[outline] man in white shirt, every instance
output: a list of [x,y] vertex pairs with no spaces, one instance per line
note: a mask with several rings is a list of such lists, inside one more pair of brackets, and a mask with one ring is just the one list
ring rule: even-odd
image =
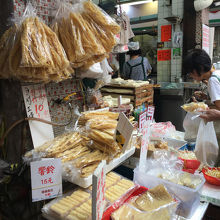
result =
[[[213,68],[212,69],[212,65],[211,60],[209,56],[204,50],[200,49],[195,49],[189,53],[184,60],[183,66],[184,66],[185,71],[187,71],[193,79],[200,82],[201,81],[207,81],[208,83],[208,90],[209,96],[213,105],[209,106],[209,108],[213,108],[218,111],[220,110],[220,73]],[[215,119],[214,124],[215,130],[218,141],[219,147],[220,145],[220,121]],[[211,116],[209,115],[215,113],[215,117],[218,112],[217,113],[210,110],[208,111],[200,117],[205,119]],[[205,97],[205,94],[202,94],[202,92],[197,92],[195,95],[201,99],[206,99],[209,97]],[[220,166],[220,152],[219,150],[216,166]]]
[[[194,80],[199,81],[203,81],[207,80],[208,82],[208,91],[211,101],[211,102],[215,105],[210,107],[213,108],[220,110],[220,73],[212,68],[211,60],[209,56],[204,50],[200,49],[195,49],[187,55],[184,61],[184,68],[190,75]],[[208,99],[207,98],[202,92],[196,92],[195,95],[196,97],[204,99]]]

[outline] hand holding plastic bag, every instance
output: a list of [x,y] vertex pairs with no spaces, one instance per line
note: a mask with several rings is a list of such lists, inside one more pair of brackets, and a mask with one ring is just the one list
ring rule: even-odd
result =
[[218,144],[214,127],[213,122],[208,122],[206,125],[204,121],[205,120],[201,120],[199,127],[198,133],[196,141],[195,153],[198,160],[203,163],[210,166],[214,166],[218,156],[218,151],[219,147]]
[[183,126],[185,131],[185,135],[184,139],[190,141],[195,141],[197,136],[199,127],[201,120],[202,119],[198,117],[194,119],[192,118],[196,115],[193,113],[188,112],[185,117],[183,122]]

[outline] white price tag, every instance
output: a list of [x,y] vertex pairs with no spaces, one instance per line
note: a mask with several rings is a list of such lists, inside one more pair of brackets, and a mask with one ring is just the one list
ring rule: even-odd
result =
[[142,134],[143,127],[144,129],[144,125],[146,122],[147,116],[147,112],[146,111],[142,113],[139,115],[139,130]]
[[95,171],[93,176],[92,195],[92,220],[101,220],[104,211],[105,203],[105,170],[104,170],[106,163],[106,161],[102,161],[102,162]]
[[146,160],[148,148],[150,136],[150,126],[153,121],[154,113],[155,108],[152,106],[148,106],[147,113],[147,120],[143,122],[143,128],[141,130],[142,136],[141,145],[140,158],[139,169],[141,170],[145,170],[146,166]]
[[32,195],[32,200],[33,202],[52,198],[57,197],[62,195],[62,178],[61,173],[62,175],[62,169],[61,160],[59,159],[46,159],[48,160],[43,160],[39,161],[31,162],[30,167],[31,165],[31,175]]
[[131,139],[134,128],[130,121],[129,120],[125,115],[124,113],[120,113],[119,116],[119,121],[117,125],[115,136],[115,140],[120,144],[123,146],[123,152],[125,152],[126,151],[128,146]]
[[[41,84],[35,84],[37,85],[22,86],[23,95],[26,109],[27,117],[33,117],[46,120],[51,121],[49,110],[48,103],[45,90],[45,86]],[[53,139],[54,137],[52,125],[47,124],[35,121],[29,121],[29,124],[33,142],[34,148],[39,146],[46,142],[47,141]]]

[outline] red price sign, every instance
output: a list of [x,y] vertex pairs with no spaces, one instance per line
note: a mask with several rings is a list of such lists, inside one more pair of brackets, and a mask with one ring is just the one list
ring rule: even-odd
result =
[[158,50],[157,53],[157,57],[158,61],[166,61],[171,60],[171,49],[166,49],[168,50]]
[[154,106],[148,106],[147,113],[147,121],[151,121],[152,122],[153,121],[155,108]]
[[172,29],[172,25],[165,25],[161,26],[161,40],[162,42],[166,42],[171,41]]
[[61,160],[59,159],[50,159],[46,160],[33,162],[31,164],[31,173],[32,193],[32,201],[38,201],[42,200],[56,197],[62,195],[62,177],[61,175],[62,171]]

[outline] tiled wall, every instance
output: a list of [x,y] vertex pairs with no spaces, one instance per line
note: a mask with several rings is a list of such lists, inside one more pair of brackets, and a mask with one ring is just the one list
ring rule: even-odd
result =
[[[181,77],[182,72],[182,48],[180,48],[181,54],[180,56],[177,56],[173,57],[172,39],[171,42],[164,42],[164,48],[162,49],[171,49],[171,60],[169,61],[158,61],[157,68],[157,81],[160,82],[174,82]],[[170,22],[163,18],[167,17],[178,16],[183,19],[183,16],[184,0],[172,0],[172,5],[168,6],[166,4],[167,0],[158,0],[158,42],[161,42],[161,26],[171,24]],[[181,25],[177,24],[173,25],[172,26],[172,32],[177,31],[182,31]]]

